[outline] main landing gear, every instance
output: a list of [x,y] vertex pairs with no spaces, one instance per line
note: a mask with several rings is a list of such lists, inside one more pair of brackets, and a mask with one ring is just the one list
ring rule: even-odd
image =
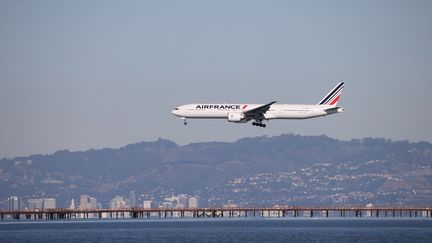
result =
[[252,122],[253,127],[254,126],[257,126],[265,128],[266,126],[267,125],[261,122]]

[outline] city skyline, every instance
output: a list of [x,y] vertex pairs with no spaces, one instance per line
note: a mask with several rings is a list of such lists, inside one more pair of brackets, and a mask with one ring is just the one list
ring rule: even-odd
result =
[[[156,200],[146,199],[143,197],[135,201],[130,200],[131,197],[127,198],[123,196],[115,196],[108,201],[98,202],[97,198],[91,196],[86,194],[80,194],[78,204],[75,204],[75,197],[69,200],[64,204],[59,205],[56,203],[58,198],[62,197],[61,195],[57,197],[35,198],[32,196],[24,195],[16,196],[16,195],[8,197],[6,206],[3,210],[11,211],[20,210],[40,210],[61,208],[68,209],[76,209],[85,210],[106,208],[113,209],[136,208],[197,208],[200,204],[199,196],[195,195],[180,194],[176,196],[172,195],[169,197],[165,197],[161,200]],[[134,191],[130,191],[129,195],[136,192]],[[22,200],[23,197],[26,200]]]

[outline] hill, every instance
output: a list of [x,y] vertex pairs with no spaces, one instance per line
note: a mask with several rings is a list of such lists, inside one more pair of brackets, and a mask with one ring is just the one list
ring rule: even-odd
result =
[[380,138],[367,138],[348,141],[342,141],[323,136],[304,136],[289,134],[284,134],[279,136],[246,138],[230,143],[226,142],[214,142],[196,143],[180,146],[171,141],[162,139],[152,142],[142,142],[115,149],[110,148],[77,152],[65,150],[49,155],[33,155],[28,157],[4,158],[0,160],[0,198],[4,205],[6,197],[17,194],[24,199],[52,196],[58,198],[58,206],[65,207],[68,200],[78,198],[80,194],[88,194],[96,197],[106,206],[110,199],[117,195],[127,196],[129,191],[133,190],[139,193],[141,201],[145,196],[159,202],[164,196],[180,194],[198,195],[204,205],[220,205],[228,201],[232,201],[240,205],[313,205],[362,204],[371,203],[383,205],[432,205],[432,144],[426,142],[412,143],[405,141],[392,141]]

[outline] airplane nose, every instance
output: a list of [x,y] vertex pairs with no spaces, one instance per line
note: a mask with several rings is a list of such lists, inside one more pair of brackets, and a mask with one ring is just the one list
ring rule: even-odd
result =
[[178,110],[173,110],[170,112],[174,115],[178,116]]

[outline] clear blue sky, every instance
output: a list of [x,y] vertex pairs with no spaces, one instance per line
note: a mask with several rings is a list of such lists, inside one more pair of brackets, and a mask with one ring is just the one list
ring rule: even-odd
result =
[[[370,136],[415,141],[432,141],[432,26],[432,1],[161,1],[3,1],[0,6],[0,157],[53,152],[60,149],[81,150],[92,148],[117,147],[133,142],[154,140],[161,136],[181,144],[203,141],[232,141],[245,136],[276,135],[283,133],[294,133],[304,135],[326,135],[341,139],[361,138]],[[280,103],[317,103],[338,81],[346,81],[346,86],[340,104],[346,108],[345,113],[317,119],[298,121],[271,121],[266,129],[216,120],[192,120],[187,128],[169,112],[177,105],[196,102],[263,103],[276,100]]]

